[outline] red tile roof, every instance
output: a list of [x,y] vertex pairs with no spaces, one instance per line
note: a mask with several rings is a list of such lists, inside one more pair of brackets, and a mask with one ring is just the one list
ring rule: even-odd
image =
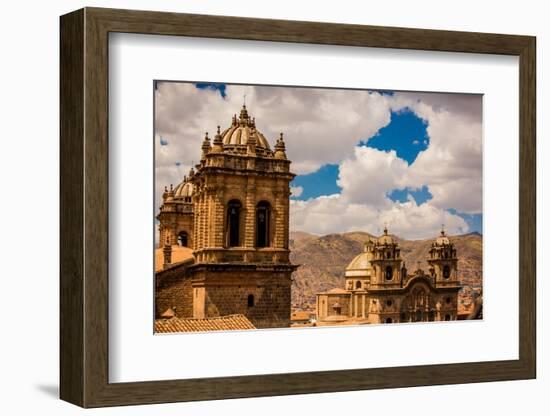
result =
[[[173,245],[172,248],[171,261],[171,265],[179,263],[193,259],[193,250],[186,247],[182,247],[178,245]],[[163,263],[164,259],[163,254],[163,248],[156,248],[155,251],[155,272],[162,271],[163,269]]]
[[155,333],[161,333],[186,332],[203,332],[216,331],[239,330],[245,330],[256,329],[252,323],[243,314],[235,314],[226,316],[206,318],[201,319],[195,318],[183,318],[157,319],[155,322]]

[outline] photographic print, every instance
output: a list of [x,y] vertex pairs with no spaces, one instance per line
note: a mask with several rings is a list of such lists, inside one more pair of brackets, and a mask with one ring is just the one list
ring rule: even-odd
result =
[[475,94],[253,85],[155,80],[154,85],[154,229],[155,333],[170,333],[384,324],[431,323],[442,325],[449,321],[482,319],[483,200],[482,195],[482,95]]

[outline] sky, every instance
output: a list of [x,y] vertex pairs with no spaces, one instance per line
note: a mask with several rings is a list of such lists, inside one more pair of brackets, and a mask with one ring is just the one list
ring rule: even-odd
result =
[[386,224],[391,233],[407,239],[423,239],[436,237],[443,226],[449,235],[482,232],[482,95],[463,94],[236,85],[217,83],[155,82],[155,207],[160,205],[162,191],[166,185],[177,185],[200,158],[201,144],[206,131],[212,138],[219,124],[222,130],[231,124],[232,115],[239,112],[245,100],[250,115],[256,118],[256,127],[269,139],[272,149],[280,132],[284,133],[288,159],[292,160],[291,171],[297,175],[291,184],[290,225],[292,231],[303,231],[319,235],[355,231],[364,231],[379,235]]

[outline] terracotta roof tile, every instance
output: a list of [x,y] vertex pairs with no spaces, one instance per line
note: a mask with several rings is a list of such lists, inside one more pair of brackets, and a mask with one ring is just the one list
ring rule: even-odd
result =
[[[193,259],[193,250],[186,247],[182,247],[178,245],[172,245],[172,264],[174,264]],[[163,248],[156,248],[155,251],[155,272],[163,270],[163,263],[164,259],[163,252]]]
[[158,333],[185,332],[200,332],[256,329],[252,323],[243,314],[236,314],[225,316],[199,319],[197,318],[179,318],[175,317],[170,319],[157,319],[155,322],[155,332]]

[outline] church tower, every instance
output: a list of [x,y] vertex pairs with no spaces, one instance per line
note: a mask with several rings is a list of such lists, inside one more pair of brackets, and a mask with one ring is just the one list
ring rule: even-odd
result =
[[184,247],[192,247],[193,241],[193,205],[192,200],[193,186],[186,176],[183,180],[175,189],[170,184],[170,189],[165,188],[162,197],[163,202],[157,217],[159,221],[159,247],[178,245]]
[[187,178],[193,187],[193,244],[195,263],[189,268],[193,289],[193,317],[198,318],[243,314],[258,328],[290,326],[290,312],[291,274],[297,268],[289,261],[289,211],[290,181],[296,176],[290,172],[290,162],[286,156],[282,132],[272,151],[266,138],[256,127],[256,121],[249,114],[244,104],[238,117],[234,115],[228,128],[222,131],[219,126],[212,142],[206,133],[202,145],[202,156],[200,162]]
[[402,266],[402,260],[399,245],[392,236],[388,234],[388,230],[385,226],[383,235],[377,239],[375,243],[370,245],[368,249],[372,252],[372,260],[370,261],[374,271],[372,278],[371,276],[370,287],[373,289],[384,289],[401,287],[403,279],[406,275],[406,271]]
[[430,266],[430,274],[435,280],[436,287],[455,286],[458,284],[458,278],[457,265],[458,261],[456,249],[442,229],[440,235],[432,244],[427,261]]

